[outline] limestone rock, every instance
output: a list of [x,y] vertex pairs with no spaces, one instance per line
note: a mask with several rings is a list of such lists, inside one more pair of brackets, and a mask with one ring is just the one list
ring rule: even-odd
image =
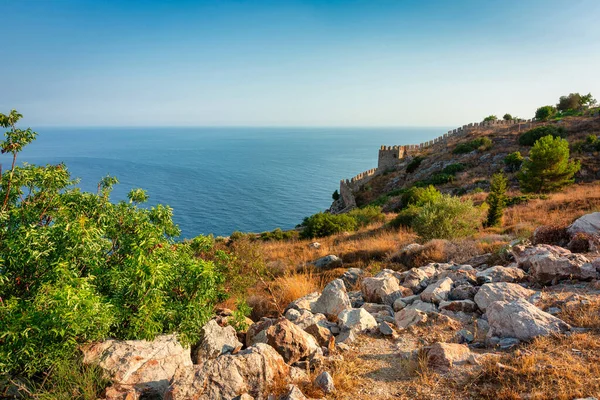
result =
[[116,340],[108,340],[83,348],[84,358],[83,363],[97,365],[105,371],[112,381],[114,385],[127,390],[134,390],[144,396],[162,396],[169,386],[170,382],[179,367],[192,368],[192,362],[189,349],[184,348],[178,341],[175,335],[165,335],[156,337],[153,341],[137,340],[120,341]]
[[395,314],[395,319],[396,325],[398,329],[405,329],[413,325],[426,322],[427,320],[427,314],[421,311],[413,309],[409,309],[405,308]]
[[449,296],[449,300],[473,300],[475,296],[479,289],[479,287],[466,283],[462,283],[464,284],[459,284],[450,291]]
[[338,257],[334,255],[328,255],[318,259],[314,262],[314,266],[319,269],[329,269],[340,268],[342,265],[342,260]]
[[329,372],[325,371],[324,371],[316,377],[315,381],[315,385],[322,389],[325,394],[333,393],[335,391],[335,387],[333,379]]
[[284,318],[280,318],[277,322],[268,328],[266,332],[267,343],[271,346],[282,356],[286,363],[293,364],[299,361],[309,361],[316,357],[320,357],[321,353],[321,349],[314,337],[291,322]]
[[[288,319],[303,329],[305,329],[309,326],[320,322],[326,320],[326,316],[320,313],[314,314],[312,312],[305,310],[299,311],[299,315],[294,315],[295,319],[293,320],[289,318]],[[286,318],[288,317],[288,313],[285,314]]]
[[342,330],[350,330],[356,332],[362,332],[366,330],[375,328],[377,327],[377,323],[375,319],[369,312],[362,308],[358,309],[345,310],[338,315],[338,322]]
[[315,323],[305,328],[305,331],[314,337],[320,346],[328,347],[333,336],[329,329],[317,323]]
[[488,306],[495,301],[512,301],[521,298],[528,298],[534,294],[534,291],[524,288],[518,284],[503,282],[499,282],[497,283],[491,283],[483,285],[475,296],[474,300],[480,309],[485,312]]
[[435,275],[436,271],[434,264],[429,265],[424,267],[417,268],[413,268],[407,272],[404,276],[402,281],[402,285],[410,289],[415,293],[419,293],[427,287],[430,279]]
[[394,331],[390,323],[383,321],[379,323],[378,328],[380,333],[385,336],[392,336],[394,335]]
[[467,313],[471,313],[477,311],[477,306],[475,302],[471,300],[457,300],[453,301],[442,301],[439,305],[439,310],[447,310],[455,312],[459,312],[461,311]]
[[453,280],[447,277],[430,285],[421,293],[420,297],[422,301],[438,304],[442,301],[447,300],[450,292],[452,288]]
[[248,330],[246,334],[246,346],[249,347],[257,343],[267,343],[266,330],[275,323],[275,319],[268,318],[264,318],[258,322],[251,325]]
[[378,315],[383,317],[384,316],[394,316],[394,311],[392,307],[388,305],[383,304],[369,303],[364,303],[360,308],[364,309],[374,316],[374,317]]
[[336,279],[329,283],[324,289],[321,295],[316,302],[312,304],[312,313],[321,313],[327,315],[336,315],[345,310],[352,308],[350,300],[346,291],[345,285],[341,279]]
[[344,283],[346,287],[347,288],[351,288],[355,286],[359,281],[360,278],[364,275],[364,271],[362,269],[358,268],[349,268],[340,278]]
[[490,329],[487,336],[497,336],[501,338],[510,337],[525,341],[529,341],[535,337],[564,332],[570,329],[569,325],[563,321],[549,314],[544,312],[530,303],[522,299],[518,299],[510,302],[504,301],[498,301],[491,304],[486,312]]
[[288,386],[287,391],[278,399],[280,400],[309,400],[296,385],[291,384],[289,385]]
[[232,326],[220,327],[215,320],[211,320],[202,327],[202,338],[194,353],[194,362],[197,364],[207,359],[215,358],[223,354],[229,353],[236,349],[242,347],[242,343],[238,341],[235,329]]
[[567,231],[570,236],[573,236],[579,233],[585,233],[591,235],[600,235],[600,212],[593,213],[587,214],[579,218],[568,227]]
[[396,298],[411,295],[412,291],[399,285],[398,280],[395,276],[391,275],[385,276],[364,278],[361,283],[361,291],[366,302],[392,305]]
[[243,394],[249,394],[258,400],[266,399],[263,394],[272,382],[285,379],[289,374],[289,368],[285,363],[282,357],[271,347],[263,343],[259,343],[234,355],[227,354],[192,367],[179,369],[176,374],[165,396],[165,400],[186,400],[193,399],[197,400],[230,399]]
[[311,311],[313,305],[320,297],[321,293],[317,292],[313,292],[296,300],[291,302],[287,307],[287,309],[306,310]]
[[438,342],[433,344],[429,349],[427,353],[427,361],[429,366],[441,372],[447,371],[455,365],[459,365],[467,363],[469,361],[471,354],[469,347],[463,344],[451,343],[442,343]]
[[501,282],[520,282],[524,280],[528,276],[522,269],[514,267],[494,266],[481,271],[476,274],[477,281],[482,284],[486,283]]
[[594,279],[597,275],[594,267],[587,258],[579,254],[573,254],[568,250],[554,246],[542,245],[538,245],[534,247],[516,246],[513,249],[513,253],[519,264],[527,266],[530,274],[533,280],[542,284],[551,284],[553,281],[566,279],[589,280]]

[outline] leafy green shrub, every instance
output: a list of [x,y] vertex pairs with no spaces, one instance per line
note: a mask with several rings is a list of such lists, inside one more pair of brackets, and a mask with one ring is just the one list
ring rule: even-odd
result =
[[367,206],[362,208],[358,208],[350,211],[348,214],[350,217],[354,218],[356,222],[358,227],[363,227],[375,223],[380,223],[385,221],[385,215],[381,212],[381,208],[376,206]]
[[424,204],[412,221],[411,227],[425,240],[434,239],[451,239],[468,236],[474,233],[481,224],[481,210],[474,206],[470,200],[462,202],[460,198],[448,195],[443,195],[438,200]]
[[369,204],[368,206],[382,206],[386,204],[390,199],[392,197],[398,196],[406,191],[406,189],[395,189],[385,194],[380,196]]
[[[74,354],[79,344],[111,337],[122,339],[151,339],[157,334],[178,332],[183,343],[189,344],[198,340],[201,326],[211,317],[214,304],[225,297],[222,291],[223,275],[228,259],[225,253],[215,251],[212,261],[196,257],[196,247],[201,241],[206,247],[212,240],[176,242],[179,230],[172,220],[172,209],[162,205],[149,208],[137,207],[148,196],[138,188],[130,192],[128,201],[110,202],[111,187],[118,181],[111,177],[104,178],[98,186],[98,193],[85,193],[76,188],[64,164],[41,167],[33,165],[17,166],[2,173],[0,184],[0,319],[2,327],[0,338],[0,373],[32,375],[51,368]],[[3,152],[12,154],[15,161],[19,152],[36,137],[35,131],[16,129],[15,124],[21,116],[13,110],[8,116],[0,114],[0,125],[9,129],[1,146]]]
[[412,205],[419,207],[428,202],[437,201],[441,196],[441,194],[434,186],[430,185],[426,187],[412,187],[405,193],[403,195],[401,199],[402,208],[406,208]]
[[586,143],[590,145],[595,145],[597,142],[598,144],[598,137],[595,135],[591,134],[586,137]]
[[509,172],[514,172],[519,170],[522,164],[524,158],[523,157],[519,151],[515,151],[515,152],[508,154],[503,160]]
[[489,205],[485,226],[491,227],[500,225],[503,215],[503,211],[506,206],[507,196],[506,198],[507,182],[506,177],[501,173],[492,175],[490,192],[485,202]]
[[401,227],[405,227],[407,228],[412,227],[413,222],[419,213],[421,208],[416,206],[412,205],[407,208],[399,212],[395,218],[389,222],[390,226],[397,229]]
[[549,135],[541,138],[537,141],[530,152],[529,159],[524,161],[518,177],[522,191],[525,192],[544,192],[557,190],[573,182],[573,176],[580,168],[580,162],[569,160],[569,146],[567,140]]
[[277,241],[292,240],[298,238],[299,233],[293,230],[285,231],[284,232],[281,228],[277,228],[272,231],[268,232],[262,232],[260,235],[260,239],[267,241]]
[[451,174],[441,173],[434,173],[427,179],[423,181],[421,181],[421,185],[440,185],[448,183],[453,182],[455,177]]
[[493,145],[492,140],[486,137],[478,138],[465,143],[458,144],[455,148],[452,153],[455,154],[464,154],[469,153],[476,150],[482,151],[486,151],[490,149]]
[[507,113],[503,116],[503,118],[506,122],[507,121],[513,120],[513,116],[511,114]]
[[485,122],[493,121],[497,121],[498,119],[499,118],[495,115],[490,115],[486,117],[482,120]]
[[301,225],[304,228],[300,234],[300,238],[307,238],[326,237],[338,233],[357,230],[358,225],[356,219],[347,214],[340,214],[336,215],[327,213],[320,212],[304,219]]
[[545,125],[530,130],[522,134],[519,138],[519,144],[525,146],[533,146],[537,140],[538,140],[542,137],[550,135],[556,137],[566,138],[567,135],[565,130],[563,127],[559,127],[552,125]]
[[406,168],[406,172],[409,173],[413,173],[421,164],[424,159],[424,157],[420,156],[416,156],[410,161]]
[[450,164],[445,167],[442,171],[442,173],[452,175],[456,174],[456,173],[464,171],[466,169],[466,165],[461,163],[453,163],[455,164]]
[[556,108],[553,106],[547,105],[549,106],[544,106],[540,107],[536,110],[535,117],[535,119],[543,121],[547,120],[554,116],[557,112]]

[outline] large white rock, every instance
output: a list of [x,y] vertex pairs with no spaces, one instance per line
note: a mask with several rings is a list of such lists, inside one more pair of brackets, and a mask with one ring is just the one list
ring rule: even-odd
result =
[[484,284],[477,293],[474,298],[475,303],[484,313],[489,305],[497,301],[511,301],[522,298],[527,299],[536,293],[533,290],[527,289],[517,284],[504,282]]
[[286,363],[293,364],[299,361],[311,361],[316,358],[320,358],[322,354],[322,350],[314,337],[296,325],[284,318],[280,318],[276,323],[269,327],[266,331],[266,343],[272,347],[282,356]]
[[362,332],[366,330],[375,328],[377,327],[377,323],[374,317],[366,310],[362,308],[357,309],[347,310],[341,312],[338,316],[338,323],[342,330],[350,330],[356,332]]
[[436,270],[435,264],[430,264],[423,267],[417,268],[413,268],[405,273],[403,273],[402,286],[406,287],[410,289],[415,293],[418,293],[427,287],[430,279],[437,273],[437,268]]
[[234,349],[242,347],[242,343],[238,341],[235,329],[231,326],[222,327],[217,324],[216,320],[212,319],[202,328],[202,339],[196,349],[194,355],[194,359],[195,363],[200,363],[204,360],[218,357],[222,354],[231,353]]
[[157,336],[153,341],[137,340],[120,341],[116,340],[109,340],[89,346],[83,349],[84,363],[100,366],[107,374],[118,389],[125,391],[132,390],[141,395],[152,396],[162,396],[169,386],[169,382],[175,374],[178,368],[192,368],[190,350],[182,346],[174,335]]
[[516,338],[523,341],[528,341],[535,337],[564,332],[570,329],[569,325],[563,321],[541,310],[532,304],[522,299],[518,299],[510,302],[502,301],[495,302],[491,304],[486,312],[490,329],[488,333],[488,337],[495,336]]
[[454,366],[468,363],[471,358],[472,354],[468,346],[456,343],[446,343],[436,342],[427,350],[427,361],[429,366],[438,371],[445,372]]
[[313,305],[320,297],[321,293],[317,292],[314,292],[293,301],[287,306],[287,309],[306,310],[311,311]]
[[312,313],[319,313],[327,315],[336,315],[345,310],[352,308],[350,300],[346,291],[345,285],[341,279],[335,279],[326,286],[317,301],[312,304]]
[[343,263],[341,259],[335,255],[328,255],[318,259],[314,262],[314,266],[317,268],[322,269],[332,269],[341,267]]
[[481,283],[506,282],[521,282],[528,276],[522,269],[514,267],[494,266],[481,271],[476,273],[476,277],[477,281]]
[[453,280],[447,277],[434,283],[429,285],[420,295],[421,300],[432,303],[437,304],[448,299],[449,294],[452,288]]
[[361,290],[365,302],[374,303],[386,304],[391,306],[397,298],[407,296],[412,294],[412,291],[406,288],[400,286],[398,280],[395,276],[389,274],[384,276],[364,278],[361,283]]
[[401,310],[395,314],[395,322],[398,329],[405,329],[413,325],[426,322],[427,320],[427,314],[419,310],[405,308]]
[[595,268],[587,258],[579,254],[573,254],[568,250],[554,246],[543,245],[539,245],[534,247],[516,246],[512,250],[518,263],[527,266],[530,274],[533,280],[542,284],[551,284],[553,281],[566,279],[587,280],[593,279],[597,276]]
[[200,365],[179,369],[165,395],[165,400],[186,400],[193,399],[197,400],[230,399],[245,393],[252,395],[257,400],[266,398],[265,393],[272,382],[285,380],[289,373],[289,368],[285,363],[282,357],[269,345],[260,343],[234,355],[227,354],[215,359],[209,360]]
[[584,233],[592,235],[600,235],[600,212],[596,212],[587,214],[579,218],[570,225],[567,229],[567,231],[571,237],[579,233]]

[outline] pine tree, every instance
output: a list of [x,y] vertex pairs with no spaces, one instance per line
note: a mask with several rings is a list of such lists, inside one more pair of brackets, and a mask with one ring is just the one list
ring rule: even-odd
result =
[[501,173],[497,173],[492,176],[490,193],[486,200],[489,206],[487,217],[485,225],[489,227],[493,226],[497,226],[500,224],[506,204],[507,196],[506,198],[507,181],[506,177]]

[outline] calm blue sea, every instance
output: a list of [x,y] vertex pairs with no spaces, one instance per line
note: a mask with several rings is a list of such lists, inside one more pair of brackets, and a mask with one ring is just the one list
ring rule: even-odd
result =
[[[414,144],[429,140],[445,132],[446,128],[171,128],[38,128],[39,137],[20,155],[20,162],[47,164],[65,162],[72,175],[81,179],[80,188],[95,192],[98,180],[109,173],[120,180],[113,193],[113,200],[125,199],[130,188],[144,188],[150,196],[149,204],[164,203],[174,208],[174,218],[182,230],[182,237],[191,237],[202,234],[228,235],[235,230],[259,232],[276,228],[294,228],[304,217],[329,208],[332,192],[338,188],[340,179],[348,178],[376,166],[379,145]],[[9,164],[9,158],[5,155],[0,158],[5,170]]]

